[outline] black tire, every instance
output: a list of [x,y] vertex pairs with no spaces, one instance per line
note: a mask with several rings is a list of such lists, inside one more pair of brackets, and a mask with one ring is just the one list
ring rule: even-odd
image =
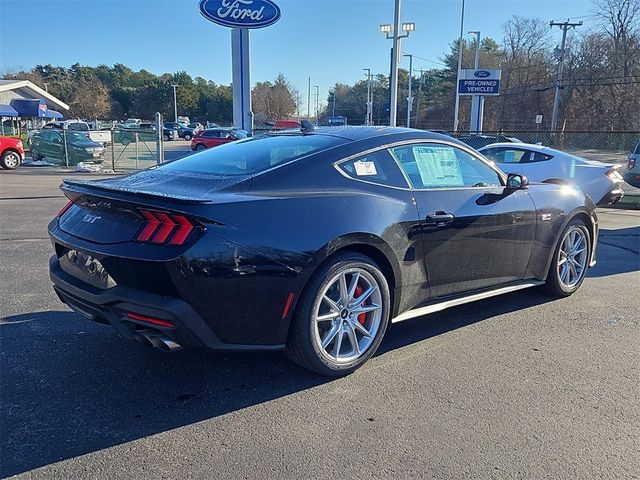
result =
[[37,161],[42,160],[44,157],[38,154],[37,150],[34,150],[33,147],[30,151],[30,153],[32,160]]
[[168,134],[164,134],[163,137],[165,141],[170,141],[171,139],[171,138]]
[[[548,293],[555,296],[566,297],[571,295],[576,292],[581,285],[585,277],[590,263],[592,243],[588,228],[582,220],[578,219],[573,219],[564,229],[556,247],[554,253],[545,284],[542,288]],[[561,279],[559,260],[561,257],[561,251],[563,247],[563,243],[569,232],[576,229],[581,231],[586,242],[585,249],[586,262],[577,282],[571,285],[566,285]]]
[[6,150],[2,155],[0,159],[0,164],[3,169],[10,170],[14,170],[19,166],[21,162],[21,158],[19,153],[13,150]]
[[196,145],[196,151],[198,152],[206,150],[207,147],[204,144],[200,143]]
[[[361,366],[374,355],[380,344],[388,327],[391,308],[390,296],[388,282],[376,263],[367,256],[352,251],[343,251],[329,258],[312,276],[298,301],[294,314],[285,351],[289,358],[302,367],[322,375],[335,377],[350,374]],[[370,338],[368,346],[357,358],[340,363],[329,358],[326,349],[317,344],[315,313],[322,300],[326,288],[330,286],[333,279],[343,271],[348,271],[355,269],[367,272],[377,285],[380,294],[378,297],[381,304],[381,309],[376,332]],[[349,321],[346,316],[338,315],[334,322],[344,325]],[[353,320],[358,322],[360,317],[356,314]],[[340,346],[338,346],[336,357],[340,352]],[[340,329],[340,336],[346,335]]]
[[190,141],[192,137],[190,134],[185,134],[183,138],[185,139],[183,140]]

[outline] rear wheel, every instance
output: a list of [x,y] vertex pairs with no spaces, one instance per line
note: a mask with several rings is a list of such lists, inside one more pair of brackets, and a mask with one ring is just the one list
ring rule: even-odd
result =
[[5,169],[11,170],[16,169],[20,165],[21,159],[20,155],[16,152],[11,150],[6,150],[2,155],[0,159],[0,165]]
[[579,288],[583,281],[588,267],[591,249],[591,241],[587,227],[582,220],[575,219],[565,228],[556,248],[544,288],[550,293],[559,296],[568,296],[572,294]]
[[298,302],[286,350],[292,360],[303,367],[327,376],[339,376],[349,374],[361,366],[375,353],[381,342],[389,322],[390,310],[390,297],[388,283],[376,263],[366,256],[353,252],[346,252],[335,255],[315,273]]
[[44,157],[39,154],[36,149],[31,148],[30,153],[32,160],[37,161],[42,160]]
[[164,134],[164,136],[163,136],[165,141],[170,141],[171,139],[170,135],[166,134]]
[[190,134],[185,134],[183,138],[185,139],[183,140],[190,141],[192,137]]

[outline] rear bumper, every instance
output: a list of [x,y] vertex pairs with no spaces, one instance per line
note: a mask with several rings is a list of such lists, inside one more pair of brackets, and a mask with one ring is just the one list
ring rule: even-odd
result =
[[[54,289],[61,300],[73,310],[85,317],[98,322],[110,324],[125,338],[133,340],[136,331],[153,329],[162,333],[181,345],[204,346],[214,350],[281,350],[284,345],[255,345],[233,344],[222,342],[199,314],[186,302],[176,298],[144,292],[126,287],[118,286],[103,291],[88,285],[63,271],[55,254],[49,261],[50,277],[54,284]],[[175,328],[160,326],[128,317],[128,313],[159,319],[172,324]]]
[[620,201],[624,194],[623,190],[618,186],[608,192],[597,202],[597,206],[603,206],[612,205]]

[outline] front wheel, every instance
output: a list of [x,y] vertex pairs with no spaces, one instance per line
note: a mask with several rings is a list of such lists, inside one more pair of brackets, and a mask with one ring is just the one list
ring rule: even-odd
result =
[[203,144],[197,144],[196,147],[196,151],[198,152],[206,150],[206,146]]
[[354,252],[344,252],[334,256],[314,274],[298,302],[285,352],[293,361],[303,367],[323,375],[339,376],[351,373],[361,366],[376,352],[386,331],[390,315],[390,295],[387,280],[375,262],[368,257]]
[[583,281],[588,267],[591,250],[591,241],[588,229],[582,220],[574,219],[564,230],[556,248],[544,288],[550,293],[557,296],[568,296],[574,293],[579,288]]
[[0,164],[4,169],[11,170],[16,169],[20,165],[21,159],[20,155],[14,151],[8,150],[3,153],[0,159]]
[[171,138],[168,134],[164,134],[164,140],[166,141],[170,141],[171,139]]

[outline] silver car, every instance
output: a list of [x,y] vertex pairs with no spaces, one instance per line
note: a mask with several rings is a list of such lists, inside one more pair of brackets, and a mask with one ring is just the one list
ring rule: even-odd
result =
[[640,188],[640,139],[639,139],[633,151],[629,154],[628,163],[628,169],[624,176],[625,181],[631,185],[635,187]]

